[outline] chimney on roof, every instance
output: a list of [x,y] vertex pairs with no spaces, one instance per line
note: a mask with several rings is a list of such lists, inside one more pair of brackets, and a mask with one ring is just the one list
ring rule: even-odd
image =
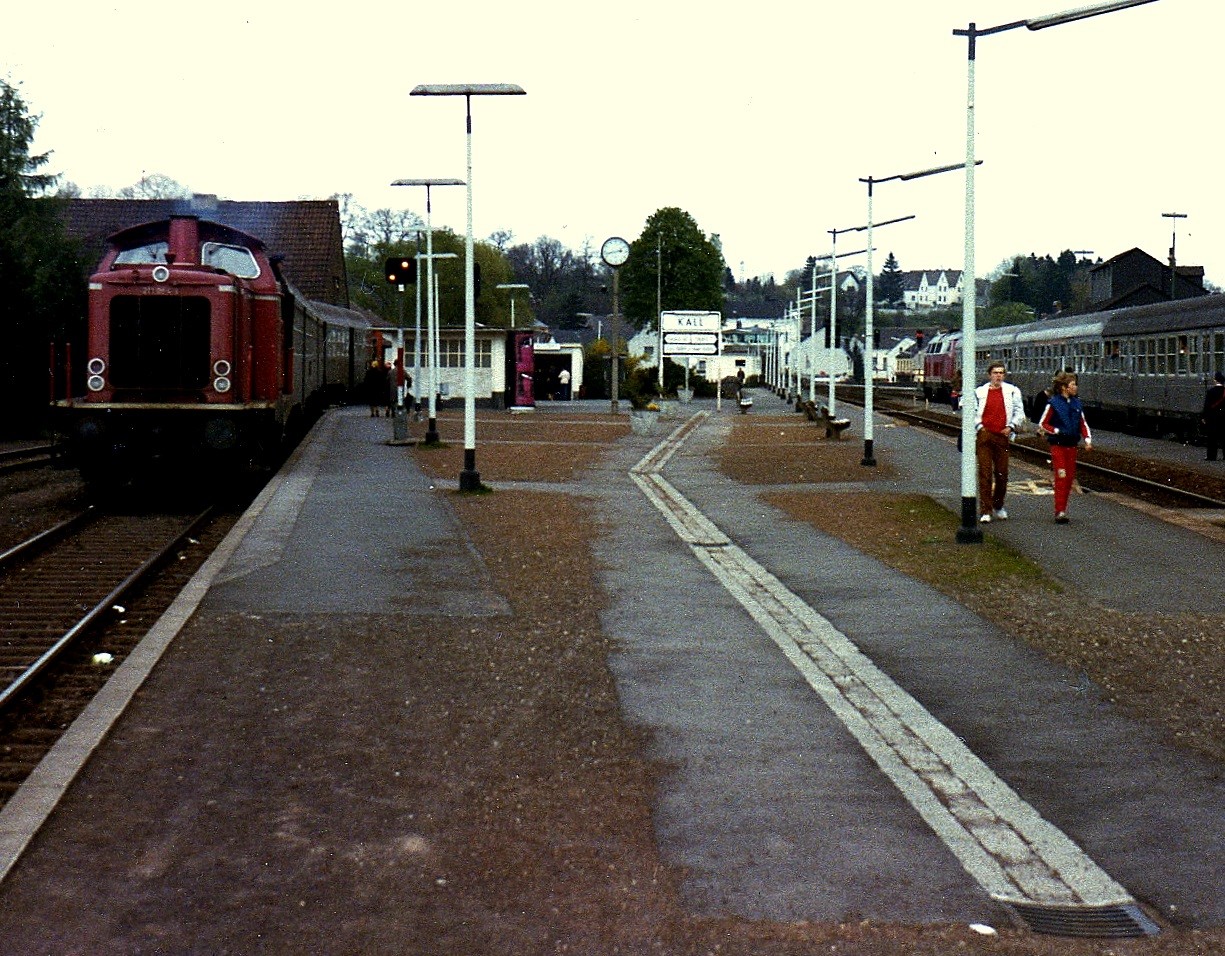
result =
[[218,198],[216,194],[204,194],[194,193],[191,198],[191,208],[195,211],[208,211],[215,212],[218,206]]

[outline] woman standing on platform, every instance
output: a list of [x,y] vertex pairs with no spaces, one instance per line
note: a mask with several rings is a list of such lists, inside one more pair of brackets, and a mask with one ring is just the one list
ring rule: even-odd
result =
[[366,394],[370,410],[370,417],[379,417],[380,411],[388,401],[388,377],[382,361],[375,359],[371,363],[365,374],[363,382],[363,390]]
[[1071,486],[1074,480],[1078,444],[1083,439],[1087,450],[1091,448],[1091,434],[1078,397],[1078,384],[1076,374],[1064,370],[1054,377],[1049,401],[1038,424],[1050,444],[1054,482],[1055,522],[1068,523],[1067,509]]

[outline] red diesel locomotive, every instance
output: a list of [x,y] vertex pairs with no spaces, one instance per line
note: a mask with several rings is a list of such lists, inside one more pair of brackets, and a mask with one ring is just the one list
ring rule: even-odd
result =
[[61,425],[85,478],[113,482],[160,460],[232,468],[273,465],[287,435],[330,400],[343,396],[361,376],[368,350],[367,330],[357,319],[325,311],[298,295],[258,238],[221,224],[185,215],[127,228],[109,237],[107,251],[89,282],[84,394],[55,402]]

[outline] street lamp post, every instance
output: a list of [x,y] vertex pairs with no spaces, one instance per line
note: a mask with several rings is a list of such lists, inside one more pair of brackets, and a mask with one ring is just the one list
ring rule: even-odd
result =
[[657,281],[657,290],[656,302],[658,378],[657,377],[658,393],[662,396],[664,392],[664,338],[662,326],[662,232],[658,232],[657,237],[657,259],[656,263]]
[[828,230],[832,237],[830,260],[830,300],[829,343],[828,348],[830,369],[827,401],[829,417],[834,417],[836,409],[835,400],[835,384],[833,370],[833,352],[837,347],[837,324],[836,319],[837,297],[837,272],[836,263],[838,258],[861,254],[868,250],[858,250],[840,254],[836,252],[836,241],[839,234],[865,231],[867,226]]
[[422,292],[421,269],[421,251],[422,243],[421,232],[417,231],[416,242],[417,281],[415,285],[415,309],[413,366],[413,384],[414,421],[420,421],[421,411],[421,398],[423,382],[422,378],[421,361],[422,354],[421,345]]
[[813,256],[813,267],[811,271],[811,285],[809,302],[810,310],[810,334],[808,344],[806,363],[809,371],[809,401],[815,403],[815,364],[812,359],[815,346],[817,311],[817,293],[828,291],[826,287],[816,287],[816,265],[819,260]]
[[975,77],[976,41],[980,37],[1024,27],[1034,31],[1150,3],[1155,0],[1112,0],[1045,16],[1016,21],[980,30],[972,21],[965,30],[954,29],[953,36],[966,36],[968,45],[965,183],[965,257],[963,268],[962,378],[962,459],[961,463],[962,521],[955,538],[960,543],[982,543],[983,536],[977,521],[977,479],[974,420],[975,416],[976,351],[975,202],[974,168],[977,164],[975,157]]
[[464,96],[466,105],[467,199],[467,221],[465,239],[465,357],[464,462],[459,477],[459,491],[476,491],[481,489],[480,475],[476,468],[475,392],[475,269],[473,231],[472,161],[472,124],[471,101],[473,96],[504,95],[525,95],[525,90],[514,84],[421,84],[411,91],[411,96]]
[[875,184],[896,180],[907,181],[961,168],[956,164],[878,178],[871,176],[858,180],[867,184],[867,211],[866,240],[867,250],[866,301],[864,342],[864,452],[861,465],[874,468],[877,463],[873,453],[874,433],[873,410],[874,378],[874,280],[872,256],[873,252],[873,229],[887,225],[916,218],[912,215],[874,224],[872,220],[873,212],[873,188]]
[[530,289],[530,285],[523,283],[504,283],[496,285],[496,288],[502,290],[510,290],[510,325],[511,329],[515,329],[515,290],[525,290]]
[[[433,333],[429,331],[436,311],[433,307],[434,297],[433,266],[434,255],[432,244],[432,210],[431,189],[435,186],[461,186],[466,184],[462,180],[451,178],[410,178],[393,181],[392,186],[424,186],[426,190],[426,244],[427,332],[429,339],[427,346],[427,355],[433,340]],[[428,404],[429,409],[427,429],[425,440],[427,444],[437,443],[439,439],[436,427],[436,412],[435,401],[437,366],[427,360],[427,364],[430,370],[430,388]],[[416,329],[415,354],[420,355],[420,329],[419,322]],[[415,382],[415,386],[420,394],[420,386]]]
[[[429,385],[429,392],[426,436],[424,440],[426,444],[436,444],[440,441],[437,429],[437,399],[440,389],[439,352],[441,313],[440,306],[439,277],[436,271],[431,270],[428,295],[429,309],[427,316],[426,357]],[[454,259],[459,257],[456,252],[432,253],[426,257],[428,263],[441,259]]]

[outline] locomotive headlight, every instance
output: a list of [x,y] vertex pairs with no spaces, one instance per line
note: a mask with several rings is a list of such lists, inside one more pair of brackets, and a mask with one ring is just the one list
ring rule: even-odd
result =
[[87,380],[87,385],[90,390],[94,392],[98,392],[104,389],[105,385],[105,381],[101,375],[91,375]]
[[231,365],[229,361],[222,359],[215,362],[213,367],[214,375],[223,377],[229,376],[231,369]]
[[90,359],[87,365],[87,369],[90,374],[94,376],[100,376],[105,370],[105,361],[99,357],[95,357]]
[[152,271],[152,278],[159,283],[164,283],[170,278],[170,270],[165,265],[157,265]]
[[213,385],[214,389],[219,393],[224,393],[229,391],[231,387],[231,382],[229,378],[224,376],[219,376],[214,380]]

